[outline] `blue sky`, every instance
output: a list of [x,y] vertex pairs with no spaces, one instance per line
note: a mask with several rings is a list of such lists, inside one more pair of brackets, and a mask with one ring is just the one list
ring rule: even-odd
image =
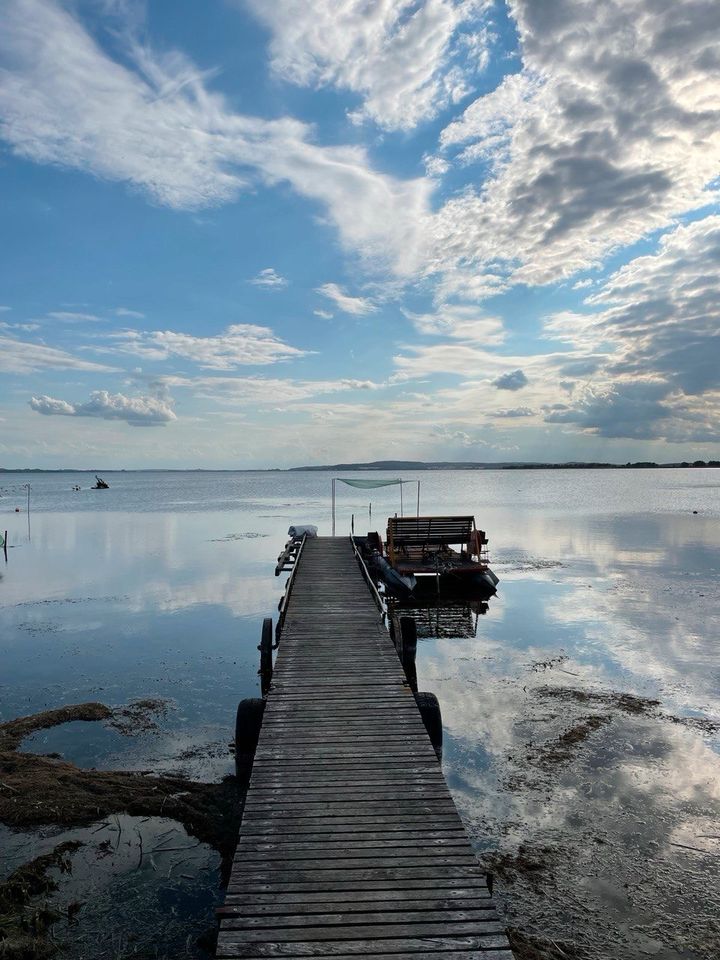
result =
[[0,466],[257,467],[387,458],[482,460],[677,460],[720,457],[720,218],[717,189],[720,170],[720,8],[713,2],[480,0],[210,0],[202,4],[188,0],[6,0],[0,7],[0,173],[3,201],[3,254],[0,265]]

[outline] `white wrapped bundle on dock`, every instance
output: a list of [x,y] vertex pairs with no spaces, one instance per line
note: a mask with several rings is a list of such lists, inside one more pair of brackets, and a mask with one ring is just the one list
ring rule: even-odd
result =
[[317,537],[318,530],[317,526],[309,524],[304,525],[291,525],[288,530],[288,535],[293,539],[300,539],[304,536],[311,538]]

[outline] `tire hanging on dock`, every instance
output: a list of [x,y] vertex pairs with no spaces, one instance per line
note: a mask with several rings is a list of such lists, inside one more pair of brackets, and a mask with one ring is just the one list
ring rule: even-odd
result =
[[272,656],[273,644],[273,625],[272,618],[264,618],[263,623],[261,637],[261,641],[258,647],[260,654],[260,667],[261,689],[263,697],[269,692],[272,678],[273,666]]
[[442,759],[443,732],[441,710],[437,697],[432,692],[417,692],[415,697],[421,716],[429,737],[438,759]]
[[248,698],[240,701],[237,710],[235,732],[235,752],[236,772],[239,777],[248,770],[252,763],[259,738],[265,707],[265,700],[260,698]]

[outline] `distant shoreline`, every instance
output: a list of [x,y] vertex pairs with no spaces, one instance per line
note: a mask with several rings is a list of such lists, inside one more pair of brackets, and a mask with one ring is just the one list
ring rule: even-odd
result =
[[285,468],[167,468],[159,467],[130,469],[118,468],[10,468],[0,467],[0,475],[23,474],[57,474],[176,473],[276,473],[346,471],[385,471],[408,470],[428,472],[435,471],[528,470],[594,469],[688,469],[720,467],[720,460],[701,461],[697,460],[692,462],[687,461],[666,463],[643,461],[622,463],[586,462],[543,463],[537,462],[506,462],[484,463],[480,462],[412,461],[380,461],[361,463],[342,463],[316,466],[310,465]]

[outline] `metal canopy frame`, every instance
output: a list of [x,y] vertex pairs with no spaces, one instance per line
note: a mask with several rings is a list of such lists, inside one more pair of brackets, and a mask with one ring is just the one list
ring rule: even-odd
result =
[[[404,517],[403,486],[407,484],[417,483],[416,516],[420,517],[420,480],[406,480],[398,478],[397,480],[386,482],[385,483],[379,482],[378,487],[398,484],[400,488],[400,515]],[[332,524],[332,536],[336,536],[336,481],[345,482],[347,478],[332,477],[331,482],[331,502]],[[372,487],[368,487],[364,489],[372,489]],[[367,479],[365,478],[356,478],[359,479]]]

